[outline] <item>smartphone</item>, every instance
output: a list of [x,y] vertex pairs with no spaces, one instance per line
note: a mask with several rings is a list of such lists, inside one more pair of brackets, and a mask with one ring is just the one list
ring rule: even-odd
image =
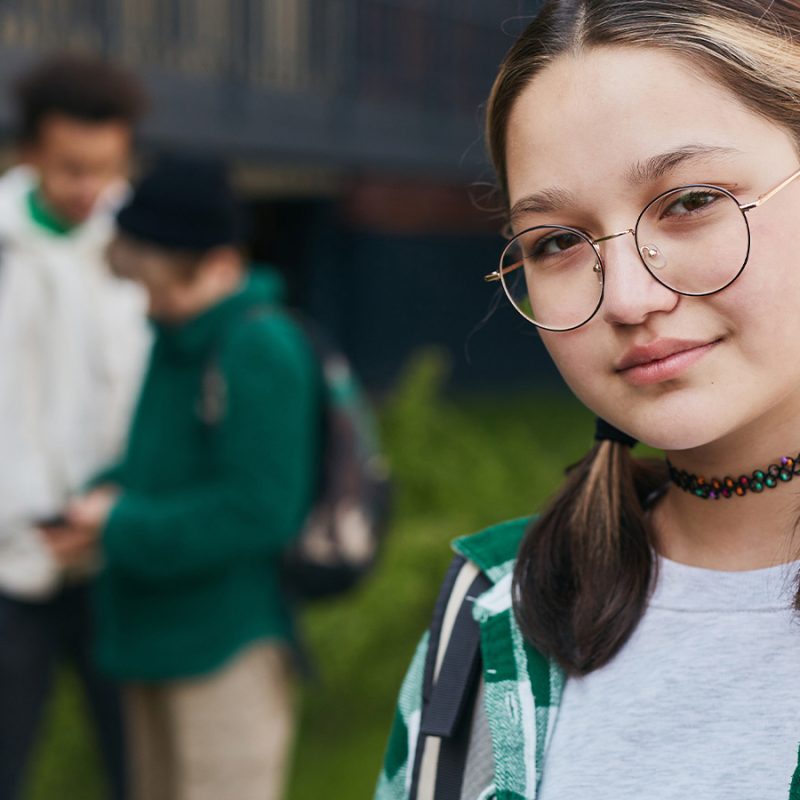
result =
[[36,520],[34,524],[40,528],[60,528],[67,527],[69,523],[65,515],[63,514],[57,514],[52,516]]

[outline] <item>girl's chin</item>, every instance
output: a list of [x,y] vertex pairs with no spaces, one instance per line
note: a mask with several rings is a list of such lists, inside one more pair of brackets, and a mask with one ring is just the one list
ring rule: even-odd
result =
[[666,437],[663,439],[655,439],[651,436],[649,440],[640,439],[642,443],[654,449],[661,450],[667,452],[675,452],[698,449],[712,442],[704,436],[702,439],[691,438],[681,439],[676,439],[673,437]]
[[688,450],[702,447],[718,440],[730,433],[730,427],[726,426],[719,417],[704,419],[702,412],[693,414],[688,410],[683,410],[677,413],[657,415],[656,420],[652,417],[640,419],[624,419],[617,417],[617,423],[612,416],[608,421],[628,433],[642,443],[655,449],[673,452],[683,450]]

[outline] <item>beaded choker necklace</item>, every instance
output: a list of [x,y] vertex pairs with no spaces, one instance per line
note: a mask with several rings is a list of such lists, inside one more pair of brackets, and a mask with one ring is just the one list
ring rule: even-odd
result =
[[751,475],[741,475],[735,479],[728,476],[722,479],[714,478],[707,480],[703,477],[678,469],[667,460],[670,480],[681,489],[703,499],[729,498],[735,496],[744,496],[747,492],[762,493],[765,488],[773,489],[780,483],[788,483],[796,475],[800,475],[800,454],[793,458],[786,456],[782,457],[779,464],[771,464],[765,469],[754,470]]

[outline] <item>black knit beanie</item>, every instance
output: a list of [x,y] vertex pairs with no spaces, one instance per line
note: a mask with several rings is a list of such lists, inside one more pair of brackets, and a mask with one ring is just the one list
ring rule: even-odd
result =
[[229,181],[224,163],[216,158],[193,155],[164,154],[156,160],[153,166],[136,185],[129,199],[118,213],[117,220],[120,231],[143,242],[158,245],[168,249],[202,252],[220,246],[240,244],[239,209]]

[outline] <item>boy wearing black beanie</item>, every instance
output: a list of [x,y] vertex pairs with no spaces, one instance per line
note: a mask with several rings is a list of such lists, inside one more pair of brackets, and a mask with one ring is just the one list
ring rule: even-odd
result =
[[282,286],[275,273],[247,270],[239,250],[236,205],[221,163],[201,158],[167,157],[146,175],[118,216],[119,234],[110,251],[116,270],[140,281],[148,291],[156,341],[125,458],[96,481],[96,488],[69,508],[71,546],[79,549],[99,540],[105,564],[98,591],[98,656],[103,667],[127,686],[136,798],[165,798],[247,800],[280,798],[293,725],[289,652],[293,637],[290,610],[279,584],[279,561],[286,543],[299,531],[313,498],[317,465],[320,394],[318,368],[310,346],[293,320],[280,308]]

